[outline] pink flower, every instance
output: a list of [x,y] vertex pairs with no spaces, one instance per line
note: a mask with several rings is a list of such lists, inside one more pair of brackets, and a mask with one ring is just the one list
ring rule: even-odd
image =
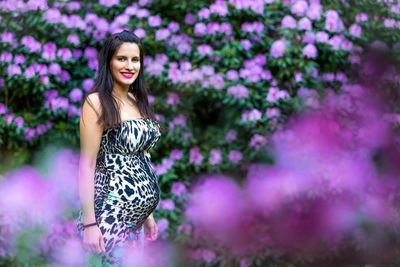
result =
[[174,93],[176,92],[172,92],[168,94],[167,101],[166,100],[167,104],[171,105],[175,105],[179,104],[179,98],[178,94]]
[[157,15],[153,16],[148,17],[148,22],[149,26],[153,27],[157,27],[161,25],[162,21],[161,17]]
[[196,23],[194,27],[194,34],[197,36],[201,36],[205,35],[207,28],[207,27],[204,23],[200,22],[201,23]]
[[260,119],[261,119],[261,112],[257,109],[253,108],[255,109],[246,110],[248,111],[243,112],[241,117],[242,121],[256,121]]
[[78,35],[76,34],[69,34],[67,38],[67,41],[77,46],[80,44],[80,40]]
[[267,118],[271,118],[280,116],[281,113],[279,108],[268,108],[266,111],[265,115]]
[[118,0],[99,0],[99,4],[105,6],[110,7],[112,6],[117,5],[121,2]]
[[310,5],[307,11],[306,15],[312,20],[319,20],[321,17],[322,7],[319,3],[315,2],[316,3],[310,3]]
[[329,38],[329,34],[325,32],[321,31],[319,32],[317,32],[316,35],[316,39],[318,42],[322,42],[323,43],[328,42]]
[[88,78],[83,81],[82,86],[85,91],[89,91],[94,85],[94,80],[90,78]]
[[234,163],[238,163],[242,158],[242,153],[240,151],[236,150],[233,150],[229,152],[228,157],[229,160]]
[[265,99],[269,102],[273,103],[278,101],[279,99],[279,94],[278,96],[279,90],[279,88],[275,87],[270,87],[268,91],[267,98]]
[[258,134],[254,134],[256,135],[253,135],[249,143],[249,147],[252,148],[259,149],[267,143],[267,140],[265,136]]
[[247,98],[248,96],[248,91],[246,87],[240,84],[238,84],[233,86],[232,86],[228,88],[227,93],[237,99],[243,98]]
[[56,76],[60,75],[62,70],[61,66],[57,63],[53,62],[53,64],[52,62],[48,68],[48,71],[49,73],[54,75]]
[[198,13],[199,18],[202,19],[208,19],[210,15],[210,10],[207,8],[203,7],[203,9],[202,7]]
[[158,29],[155,34],[155,39],[158,41],[164,40],[168,38],[170,35],[171,34],[169,29],[165,28],[161,29]]
[[7,74],[10,76],[17,75],[21,74],[21,69],[19,65],[15,64],[11,64],[7,66]]

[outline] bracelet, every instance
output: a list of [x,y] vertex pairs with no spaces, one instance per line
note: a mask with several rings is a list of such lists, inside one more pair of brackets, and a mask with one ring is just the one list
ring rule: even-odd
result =
[[83,230],[89,227],[93,226],[98,225],[97,222],[94,222],[94,223],[83,225]]

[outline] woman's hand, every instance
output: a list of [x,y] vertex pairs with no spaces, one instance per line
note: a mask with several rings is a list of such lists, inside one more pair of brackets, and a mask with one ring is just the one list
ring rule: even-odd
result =
[[92,252],[100,254],[105,252],[105,246],[103,237],[101,232],[98,226],[92,226],[85,229],[84,228],[83,235],[83,244],[84,248]]
[[152,213],[146,220],[144,224],[144,230],[145,236],[147,241],[153,241],[157,239],[158,233],[158,227],[154,219]]

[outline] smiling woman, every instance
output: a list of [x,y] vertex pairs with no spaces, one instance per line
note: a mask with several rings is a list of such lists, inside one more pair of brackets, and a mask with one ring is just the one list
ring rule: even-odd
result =
[[155,119],[147,99],[147,91],[145,87],[142,68],[143,64],[143,50],[139,39],[133,32],[124,31],[113,35],[107,40],[99,55],[99,67],[94,87],[85,99],[80,119],[81,154],[79,172],[79,191],[82,207],[79,218],[78,227],[83,238],[83,244],[90,252],[100,254],[104,264],[113,264],[113,266],[123,266],[123,258],[120,250],[132,246],[140,249],[144,248],[144,234],[151,240],[155,240],[157,236],[157,225],[152,215],[160,200],[160,190],[155,172],[151,165],[150,150],[161,136],[160,126]]

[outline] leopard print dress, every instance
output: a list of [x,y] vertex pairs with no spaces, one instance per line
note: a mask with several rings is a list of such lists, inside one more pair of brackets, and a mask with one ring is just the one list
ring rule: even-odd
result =
[[[95,214],[97,222],[104,238],[106,252],[102,254],[102,261],[117,266],[121,266],[121,258],[117,256],[117,251],[129,244],[139,248],[143,246],[144,235],[143,230],[143,225],[148,216],[154,211],[160,200],[160,190],[155,171],[152,166],[149,151],[161,137],[160,126],[157,121],[147,118],[136,118],[127,121],[123,121],[112,128],[105,129],[103,133],[96,163],[94,181],[95,185],[94,198]],[[82,236],[82,211],[80,211],[78,222],[78,228]]]

